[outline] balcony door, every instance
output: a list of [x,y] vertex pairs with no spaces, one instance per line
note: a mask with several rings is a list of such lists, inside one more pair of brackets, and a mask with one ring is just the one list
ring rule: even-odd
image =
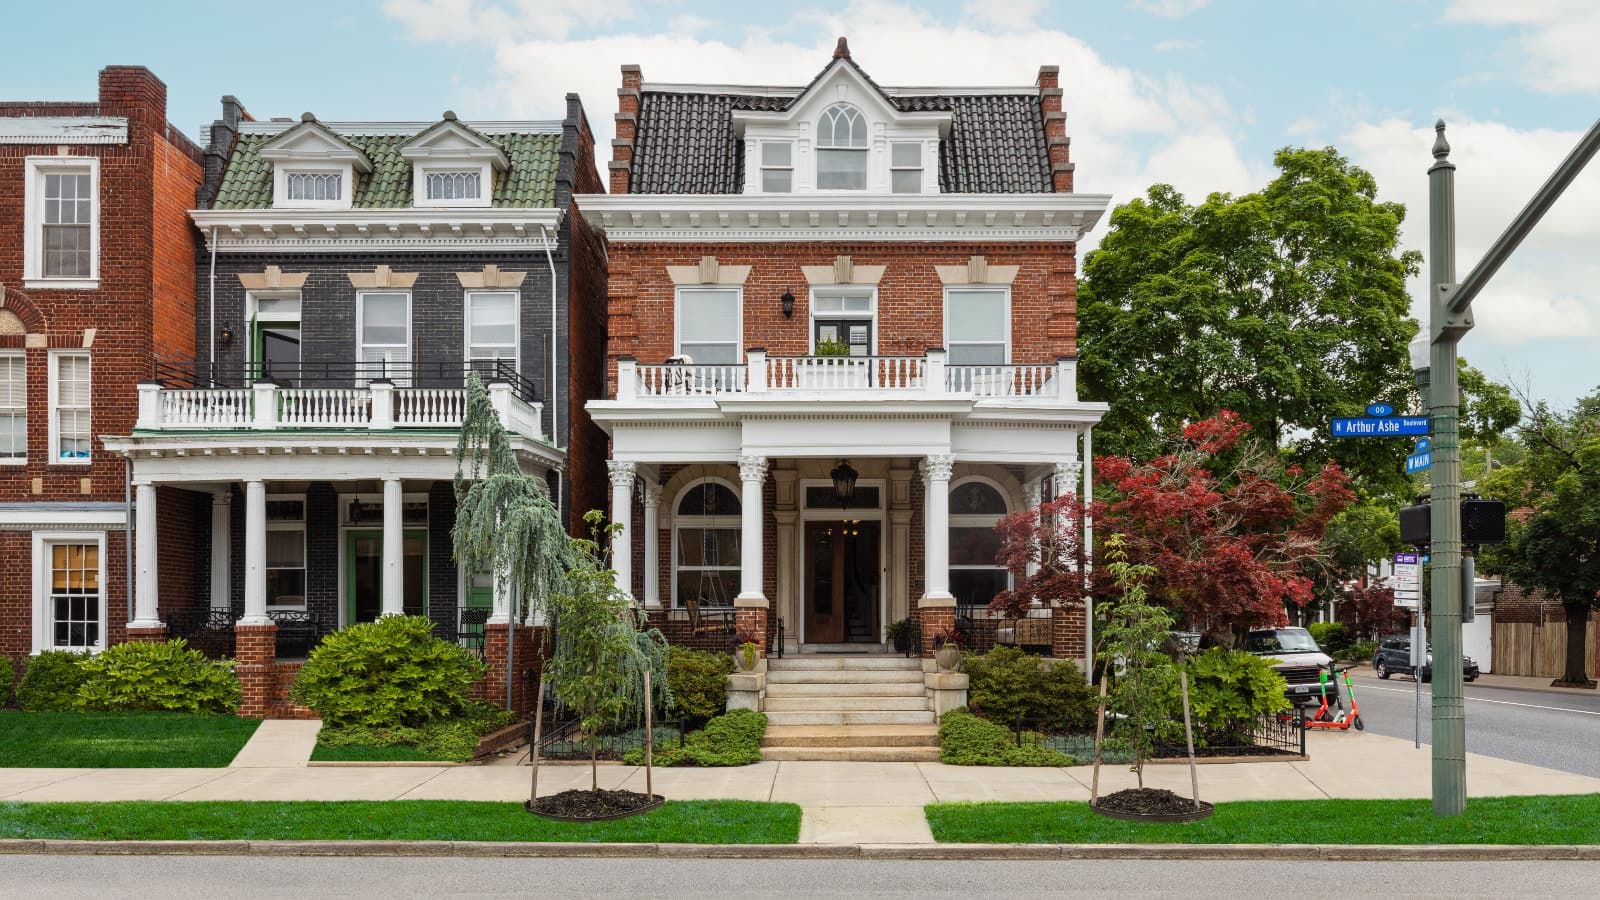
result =
[[275,296],[251,296],[253,310],[250,323],[249,357],[246,380],[269,379],[283,387],[298,387],[302,368],[301,302],[298,294]]
[[[354,529],[346,531],[345,564],[345,624],[374,621],[382,611],[383,552],[383,534],[381,529]],[[405,529],[403,541],[403,609],[407,615],[427,615],[427,532],[423,529]]]

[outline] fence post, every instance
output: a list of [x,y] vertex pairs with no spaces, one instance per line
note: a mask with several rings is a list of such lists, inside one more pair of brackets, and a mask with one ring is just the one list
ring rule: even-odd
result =
[[278,406],[276,400],[277,385],[270,382],[257,382],[252,386],[253,392],[254,406],[252,424],[254,428],[272,430],[276,428],[278,417]]
[[383,430],[392,429],[395,424],[395,384],[387,379],[377,379],[368,383],[371,394],[371,408],[369,428]]
[[159,429],[161,425],[161,391],[163,386],[160,381],[141,381],[138,385],[138,410],[136,428],[143,429]]
[[768,378],[766,352],[765,348],[752,348],[747,350],[747,382],[745,390],[752,393],[757,392],[766,392]]
[[616,399],[621,400],[631,400],[636,398],[638,385],[636,359],[630,355],[618,358],[617,366]]

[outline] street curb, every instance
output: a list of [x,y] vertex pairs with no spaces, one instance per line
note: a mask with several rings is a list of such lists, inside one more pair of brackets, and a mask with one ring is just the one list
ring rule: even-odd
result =
[[1102,860],[1125,859],[1172,860],[1481,861],[1600,860],[1600,845],[1402,845],[1096,844],[830,844],[748,845],[648,844],[557,842],[386,841],[123,841],[0,839],[0,855],[221,855],[275,857],[352,857],[661,858],[949,860]]

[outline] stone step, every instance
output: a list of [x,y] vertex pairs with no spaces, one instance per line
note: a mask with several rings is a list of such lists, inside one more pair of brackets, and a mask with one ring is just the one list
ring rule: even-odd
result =
[[836,697],[840,696],[859,697],[925,697],[925,689],[921,680],[913,681],[874,683],[786,682],[774,682],[769,679],[767,694],[768,698],[783,697]]
[[923,696],[854,697],[842,696],[802,697],[774,697],[769,694],[765,702],[765,712],[781,712],[827,710],[846,711],[881,711],[928,710],[928,700]]
[[810,725],[878,725],[901,724],[933,724],[935,720],[932,711],[922,710],[882,711],[840,710],[818,710],[766,712],[769,726]]
[[887,747],[783,747],[763,748],[762,753],[763,760],[774,761],[894,762],[939,762],[940,749],[936,746],[927,747],[917,746],[891,746]]
[[769,671],[832,670],[889,669],[922,670],[921,658],[909,658],[897,655],[844,655],[800,655],[768,660]]
[[774,748],[823,747],[938,747],[937,725],[878,725],[874,726],[768,726],[761,746]]
[[923,676],[922,670],[888,669],[834,669],[794,670],[769,668],[767,679],[769,685],[806,683],[815,684],[843,684],[884,683],[922,684]]

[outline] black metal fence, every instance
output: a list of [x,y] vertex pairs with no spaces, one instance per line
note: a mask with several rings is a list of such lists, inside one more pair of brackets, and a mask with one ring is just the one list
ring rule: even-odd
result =
[[[539,741],[541,758],[587,760],[591,754],[591,745],[583,740],[578,721],[574,718],[563,718],[545,723]],[[595,754],[599,759],[612,760],[621,759],[627,752],[644,748],[645,728],[639,727],[599,735]],[[688,719],[680,718],[663,722],[658,718],[653,728],[654,746],[658,751],[670,747],[682,747]]]
[[[1203,734],[1197,728],[1195,749],[1197,757],[1213,757],[1307,755],[1303,710],[1297,710],[1275,714],[1210,735]],[[1049,727],[1040,720],[1019,717],[1013,724],[1012,730],[1018,746],[1036,743],[1064,752],[1080,761],[1091,760],[1094,749],[1093,731],[1065,730]],[[1107,737],[1111,739],[1102,749],[1102,761],[1121,764],[1130,761],[1128,753],[1115,739],[1115,722],[1107,721]],[[1178,742],[1157,740],[1153,757],[1160,759],[1187,757],[1187,747],[1182,741],[1181,722],[1177,722]]]
[[252,362],[241,365],[211,364],[204,361],[155,361],[153,377],[168,387],[196,389],[217,388],[242,388],[264,381],[295,388],[350,387],[377,381],[388,381],[402,387],[463,388],[469,373],[476,372],[485,384],[503,382],[511,385],[515,395],[527,402],[539,402],[541,394],[538,383],[520,373],[514,360],[506,359],[467,360],[372,361],[339,360],[280,363]]

